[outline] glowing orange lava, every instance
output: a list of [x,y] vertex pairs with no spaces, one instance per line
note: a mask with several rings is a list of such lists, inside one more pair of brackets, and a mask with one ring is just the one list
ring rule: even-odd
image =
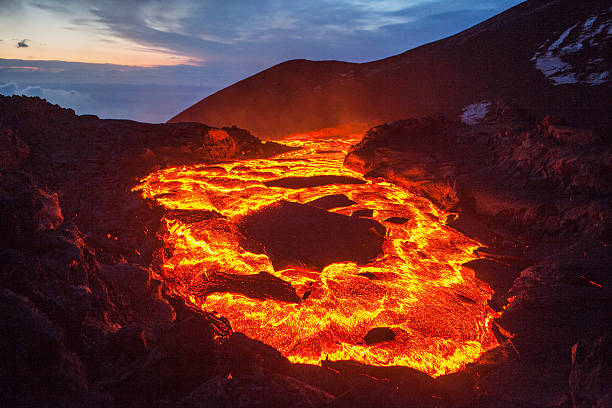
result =
[[[302,148],[270,159],[171,168],[154,172],[134,188],[147,198],[155,199],[168,209],[216,211],[224,216],[190,223],[165,217],[165,239],[173,248],[159,273],[171,290],[205,310],[227,317],[235,330],[273,346],[292,362],[316,364],[322,360],[353,360],[367,364],[409,366],[434,376],[457,371],[497,344],[489,327],[495,314],[486,303],[492,292],[488,285],[474,278],[473,272],[460,265],[476,258],[473,251],[479,244],[443,224],[447,215],[426,200],[387,182],[376,180],[360,185],[333,185],[296,189],[264,186],[264,182],[288,176],[342,175],[363,179],[360,174],[343,167],[343,159],[352,141],[342,140],[305,141],[293,140],[285,143]],[[374,209],[373,218],[389,229],[383,245],[384,254],[365,266],[347,262],[329,265],[321,271],[291,269],[275,270],[266,255],[251,253],[240,247],[236,222],[245,214],[281,200],[304,203],[330,194],[344,194],[358,204],[330,210],[347,216],[360,209]],[[233,293],[204,293],[208,282],[219,272],[250,276],[263,271],[290,283],[300,297],[310,290],[310,295],[297,304],[272,299],[260,300]],[[391,327],[396,339],[367,346],[363,339],[368,331],[377,327]],[[409,221],[400,225],[385,221],[391,217],[405,217]]]

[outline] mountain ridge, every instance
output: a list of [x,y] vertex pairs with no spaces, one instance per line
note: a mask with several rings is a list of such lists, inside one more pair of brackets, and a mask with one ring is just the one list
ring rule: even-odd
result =
[[[240,81],[204,99],[175,116],[169,122],[195,121],[216,125],[234,125],[245,128],[264,139],[278,138],[290,133],[304,132],[351,122],[389,121],[406,118],[441,114],[451,118],[458,117],[466,106],[484,101],[507,100],[517,103],[539,118],[549,114],[561,117],[573,125],[592,128],[612,126],[606,107],[612,96],[607,76],[611,62],[605,56],[612,44],[612,11],[597,1],[578,2],[568,0],[538,1],[531,0],[520,4],[458,34],[379,60],[363,63],[336,61],[313,61],[298,59],[286,61]],[[574,69],[575,83],[554,84],[555,73],[537,68],[558,60],[561,68]],[[596,74],[604,75],[602,83],[593,85],[586,82],[594,68]],[[571,27],[573,31],[554,49],[549,51],[556,39]],[[599,30],[598,37],[584,37],[589,20],[591,33]],[[572,54],[557,56],[554,52],[562,53],[572,47],[577,48]],[[573,78],[562,72],[558,78]]]

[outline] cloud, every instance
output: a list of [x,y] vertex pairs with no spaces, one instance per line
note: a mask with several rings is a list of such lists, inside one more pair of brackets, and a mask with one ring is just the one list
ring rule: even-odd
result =
[[13,82],[9,83],[3,84],[0,84],[0,94],[9,96],[12,95],[17,94],[18,88],[17,84]]
[[21,86],[17,83],[12,82],[0,85],[0,94],[7,95],[22,95],[34,97],[39,97],[52,103],[67,107],[80,107],[86,109],[90,107],[94,104],[94,100],[88,95],[73,90],[69,90],[54,88],[45,88],[37,85],[31,86]]
[[24,39],[20,41],[19,41],[16,46],[18,48],[25,48],[29,47],[29,44],[27,44],[28,39]]
[[[193,63],[222,62],[228,64],[248,64],[253,72],[292,58],[321,59],[338,59],[360,62],[386,57],[457,32],[480,20],[474,19],[482,16],[489,17],[507,7],[518,4],[520,0],[335,0],[315,0],[297,3],[293,0],[223,0],[133,0],[128,2],[117,0],[37,0],[36,6],[61,13],[65,9],[75,10],[71,22],[75,28],[95,31],[109,38],[115,37],[135,42],[141,46],[168,52],[175,55],[191,57]],[[427,17],[433,15],[440,17],[434,22]],[[464,10],[480,10],[473,14]],[[449,19],[443,20],[446,12]],[[418,36],[413,38],[416,29]]]

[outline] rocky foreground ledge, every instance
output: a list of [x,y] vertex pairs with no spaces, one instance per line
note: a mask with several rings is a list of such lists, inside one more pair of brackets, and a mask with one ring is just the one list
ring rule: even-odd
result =
[[539,123],[516,106],[498,103],[479,124],[467,125],[436,117],[399,121],[372,128],[348,154],[344,164],[373,178],[381,177],[415,191],[458,215],[449,217],[448,224],[487,245],[481,252],[482,258],[466,265],[474,270],[477,277],[488,282],[496,292],[490,306],[503,313],[494,323],[502,346],[489,352],[463,372],[442,378],[440,382],[466,381],[460,389],[480,389],[483,406],[572,406],[576,407],[611,406],[612,346],[609,334],[612,323],[612,247],[612,135],[568,127],[550,117]]
[[0,97],[0,344],[2,405],[17,407],[197,407],[235,406],[250,407],[340,407],[369,406],[382,402],[383,406],[435,406],[439,399],[435,381],[425,374],[403,367],[388,370],[345,362],[325,362],[321,367],[292,364],[275,349],[235,332],[219,341],[219,327],[228,328],[224,320],[188,309],[182,300],[168,297],[162,283],[153,278],[149,267],[153,253],[163,247],[156,235],[164,211],[129,190],[143,177],[157,168],[274,155],[288,148],[274,143],[262,143],[241,128],[218,129],[195,123],[155,125],[80,116],[36,98]]
[[[224,359],[222,368],[216,367],[213,330],[210,320],[183,307],[178,301],[173,308],[162,295],[162,283],[154,280],[147,268],[152,254],[161,245],[155,235],[163,212],[129,190],[141,179],[155,169],[169,166],[267,156],[285,151],[286,147],[273,143],[263,143],[240,128],[218,129],[196,123],[152,125],[129,121],[101,120],[93,116],[76,116],[73,111],[49,104],[37,98],[0,97],[0,314],[3,405],[16,407],[143,406],[166,402],[172,406],[209,379],[214,390],[218,374],[226,381],[231,369],[235,376],[250,370],[258,344],[239,336],[224,346],[235,359]],[[284,360],[276,351],[263,349],[274,358]],[[232,362],[246,367],[233,369]]]
[[[323,362],[321,367],[292,365],[274,349],[236,332],[220,343],[214,338],[219,322],[189,309],[180,300],[164,297],[163,284],[152,278],[148,268],[153,252],[161,246],[156,234],[163,211],[129,191],[140,178],[157,168],[271,155],[284,149],[275,143],[262,143],[241,128],[217,129],[194,123],[155,125],[80,116],[36,98],[0,97],[0,328],[2,404],[15,407],[207,407],[211,406],[354,407],[483,407],[608,406],[610,402],[610,325],[609,178],[609,142],[599,136],[549,123],[540,124],[504,109],[473,127],[436,119],[399,122],[372,129],[347,158],[347,164],[374,177],[384,177],[406,186],[459,213],[454,226],[490,245],[485,257],[468,266],[497,290],[491,306],[507,309],[496,323],[502,345],[461,372],[435,379],[406,367],[369,367],[347,362]],[[539,194],[522,194],[529,186]]]

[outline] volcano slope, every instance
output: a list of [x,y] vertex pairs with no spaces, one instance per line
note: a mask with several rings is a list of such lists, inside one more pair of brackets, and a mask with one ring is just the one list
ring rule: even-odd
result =
[[452,119],[459,117],[466,108],[469,113],[482,102],[502,100],[514,101],[540,119],[547,115],[562,117],[573,125],[585,128],[612,126],[609,105],[612,98],[612,61],[610,54],[612,43],[612,13],[609,2],[597,0],[582,1],[568,0],[529,0],[501,14],[456,35],[385,59],[362,64],[333,61],[293,60],[274,66],[207,97],[174,117],[168,122],[198,122],[221,126],[232,124],[248,129],[261,138],[278,138],[288,134],[336,126],[352,122],[382,122],[440,114]]

